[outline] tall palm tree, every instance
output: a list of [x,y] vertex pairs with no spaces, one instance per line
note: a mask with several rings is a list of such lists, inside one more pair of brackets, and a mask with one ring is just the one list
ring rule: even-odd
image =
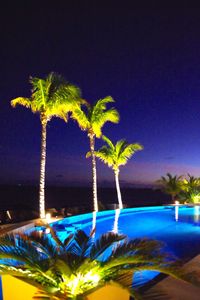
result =
[[102,135],[102,128],[106,122],[119,123],[119,114],[115,108],[107,109],[107,104],[115,101],[109,96],[106,97],[95,102],[94,105],[90,105],[89,103],[85,102],[85,106],[86,110],[81,109],[77,105],[77,108],[73,110],[72,118],[76,120],[82,130],[87,131],[89,139],[90,145],[90,149],[92,160],[92,167],[93,189],[93,210],[98,211],[97,187],[97,174],[96,170],[95,147],[95,137],[100,138]]
[[149,270],[154,270],[175,276],[177,272],[173,260],[161,250],[161,244],[157,241],[145,239],[140,239],[128,240],[126,236],[110,232],[102,235],[95,241],[92,236],[94,231],[89,236],[80,230],[70,235],[63,241],[58,238],[52,227],[48,226],[50,230],[51,234],[41,234],[38,230],[28,234],[20,233],[11,233],[0,237],[0,275],[8,274],[24,281],[40,289],[34,299],[86,299],[87,295],[107,284],[116,284],[128,290],[133,297],[137,300],[137,293],[132,287],[132,279],[136,271]]
[[58,117],[67,122],[68,117],[68,113],[73,110],[74,104],[76,100],[80,99],[80,92],[79,88],[72,84],[65,81],[61,76],[56,74],[52,72],[44,79],[34,77],[29,79],[32,86],[32,93],[30,98],[20,97],[14,99],[10,102],[13,108],[17,105],[21,105],[32,110],[33,113],[37,113],[40,115],[40,119],[42,128],[41,141],[41,150],[40,173],[39,203],[39,208],[40,218],[45,218],[45,176],[46,154],[46,145],[47,123],[54,117]]
[[[131,157],[132,157],[135,152],[143,149],[143,146],[137,143],[133,144],[128,144],[126,140],[123,139],[118,141],[115,145],[112,142],[108,137],[104,136],[103,135],[103,140],[108,144],[103,146],[97,151],[95,151],[95,155],[102,161],[106,164],[113,169],[115,176],[115,180],[116,186],[119,205],[119,208],[122,209],[123,207],[122,199],[121,194],[119,182],[119,171],[120,171],[119,167],[126,164]],[[89,156],[92,154],[88,151],[87,156]]]
[[162,185],[162,187],[166,193],[171,195],[172,199],[173,203],[174,202],[176,198],[179,194],[181,192],[182,186],[182,175],[180,176],[174,175],[176,176],[174,176],[169,173],[167,173],[165,177],[163,175],[157,182]]

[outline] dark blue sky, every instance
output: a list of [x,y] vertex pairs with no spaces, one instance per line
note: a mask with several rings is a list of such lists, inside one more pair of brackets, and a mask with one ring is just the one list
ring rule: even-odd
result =
[[[0,54],[1,65],[0,70],[1,77],[0,86],[0,183],[37,183],[39,176],[40,146],[40,118],[24,108],[11,109],[10,100],[18,96],[30,96],[29,76],[43,77],[52,71],[62,74],[68,81],[76,84],[81,88],[83,97],[93,102],[110,94],[116,101],[115,106],[120,112],[121,120],[118,125],[107,124],[102,131],[114,141],[125,137],[129,142],[139,142],[144,146],[144,150],[137,153],[121,171],[121,180],[123,184],[142,183],[151,183],[166,173],[200,175],[200,21],[198,7],[193,7],[188,3],[173,1],[173,5],[169,6],[168,1],[162,1],[162,8],[156,5],[154,1],[142,1],[139,8],[134,1],[125,1],[119,5],[114,1],[59,1],[55,2],[47,1],[27,1],[2,7],[0,14],[0,37],[1,41]],[[67,125],[61,120],[54,119],[48,124],[47,147],[47,184],[87,184],[91,179],[91,161],[85,158],[89,145],[86,133],[81,131],[72,120]],[[98,162],[98,177],[100,185],[112,182],[113,176],[112,171]]]

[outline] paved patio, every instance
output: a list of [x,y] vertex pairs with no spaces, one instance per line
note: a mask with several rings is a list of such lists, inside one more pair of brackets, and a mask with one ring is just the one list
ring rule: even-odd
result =
[[[176,300],[199,300],[200,298],[200,276],[199,279],[199,287],[193,285],[189,283],[169,277],[167,277],[151,288],[144,294],[144,298],[152,299],[154,298],[150,298],[151,293],[154,293],[158,295],[161,291],[162,296],[160,298],[161,299]],[[187,272],[196,271],[200,274],[200,255],[199,255],[194,258],[184,265],[183,270]],[[159,299],[159,297],[155,298]]]

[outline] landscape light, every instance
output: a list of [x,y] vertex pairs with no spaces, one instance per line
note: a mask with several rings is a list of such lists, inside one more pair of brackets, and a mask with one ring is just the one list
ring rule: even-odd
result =
[[52,214],[48,213],[46,215],[46,220],[49,224],[51,221],[51,215]]

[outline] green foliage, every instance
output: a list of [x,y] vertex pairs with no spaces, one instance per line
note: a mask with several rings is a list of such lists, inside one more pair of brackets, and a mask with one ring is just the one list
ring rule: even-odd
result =
[[[143,146],[137,143],[133,144],[128,144],[125,139],[119,141],[114,145],[111,140],[107,137],[103,135],[103,140],[108,144],[103,146],[97,151],[95,151],[95,155],[102,161],[114,170],[118,170],[120,165],[124,165],[127,163],[128,159],[132,157],[132,156],[135,152],[143,149]],[[88,158],[91,154],[89,151],[86,155]]]
[[89,135],[90,134],[95,136],[98,138],[100,138],[102,134],[102,128],[106,122],[118,123],[119,121],[119,114],[115,108],[113,108],[107,109],[107,104],[112,103],[115,101],[109,96],[108,96],[104,98],[99,100],[93,105],[91,105],[87,102],[86,101],[82,103],[84,108],[77,106],[75,110],[74,109],[71,117],[77,121],[81,129],[87,131]]
[[177,196],[180,192],[182,188],[182,175],[180,176],[174,175],[176,176],[174,176],[169,173],[167,173],[165,177],[163,175],[160,180],[157,181],[158,184],[162,184],[161,185],[163,189],[166,193],[171,195],[172,197],[173,202]]
[[77,105],[73,111],[71,117],[77,121],[81,129],[87,131],[90,143],[90,150],[92,154],[92,165],[93,187],[93,210],[98,211],[97,187],[96,164],[95,151],[94,153],[95,143],[95,137],[100,138],[102,135],[102,128],[106,122],[119,123],[119,114],[115,108],[107,109],[107,104],[114,102],[113,98],[109,96],[104,98],[97,101],[94,105],[90,105],[87,101],[82,102],[83,105],[79,106]]
[[0,237],[0,275],[9,274],[33,285],[39,289],[39,293],[34,297],[41,300],[43,296],[49,299],[74,299],[83,298],[95,290],[103,286],[107,283],[113,284],[117,284],[129,290],[130,294],[137,294],[132,288],[132,278],[135,271],[148,269],[159,270],[167,274],[172,274],[176,277],[176,268],[173,261],[165,254],[161,250],[162,245],[156,241],[145,239],[128,240],[126,236],[110,232],[102,235],[99,239],[95,241],[92,234],[89,236],[80,230],[69,236],[64,242],[59,239],[51,227],[51,234],[47,234],[39,232],[33,232],[26,235],[21,233],[9,234]]
[[32,93],[30,98],[19,97],[11,101],[12,108],[18,106],[16,105],[21,105],[27,108],[30,108],[33,113],[39,113],[42,127],[41,144],[40,178],[39,206],[40,213],[40,217],[43,218],[45,217],[45,174],[46,152],[46,134],[47,122],[51,120],[52,117],[58,117],[66,121],[68,120],[68,114],[72,112],[76,107],[81,105],[82,101],[80,98],[80,91],[78,87],[67,82],[59,75],[54,73],[50,73],[45,79],[37,78],[30,78],[30,82],[32,86]]
[[21,105],[32,110],[33,113],[37,113],[41,114],[41,117],[45,117],[48,122],[53,116],[58,117],[63,119],[67,122],[67,114],[72,111],[74,106],[77,105],[77,101],[80,102],[80,89],[76,86],[71,84],[64,80],[61,76],[57,74],[52,72],[44,79],[34,77],[30,77],[30,82],[32,86],[32,93],[30,98],[19,97],[12,100],[10,104],[14,107],[17,105]]
[[167,193],[173,196],[173,200],[178,200],[183,203],[200,203],[200,178],[197,178],[189,174],[188,173],[186,178],[183,178],[182,174],[181,176],[173,176],[169,173],[167,173],[165,178],[163,175],[160,180],[156,181],[163,186],[162,187],[166,193]]
[[182,189],[179,195],[179,199],[181,202],[188,203],[200,203],[200,178],[194,178],[196,177],[189,175],[191,174],[187,174],[188,178],[183,179],[182,184]]

